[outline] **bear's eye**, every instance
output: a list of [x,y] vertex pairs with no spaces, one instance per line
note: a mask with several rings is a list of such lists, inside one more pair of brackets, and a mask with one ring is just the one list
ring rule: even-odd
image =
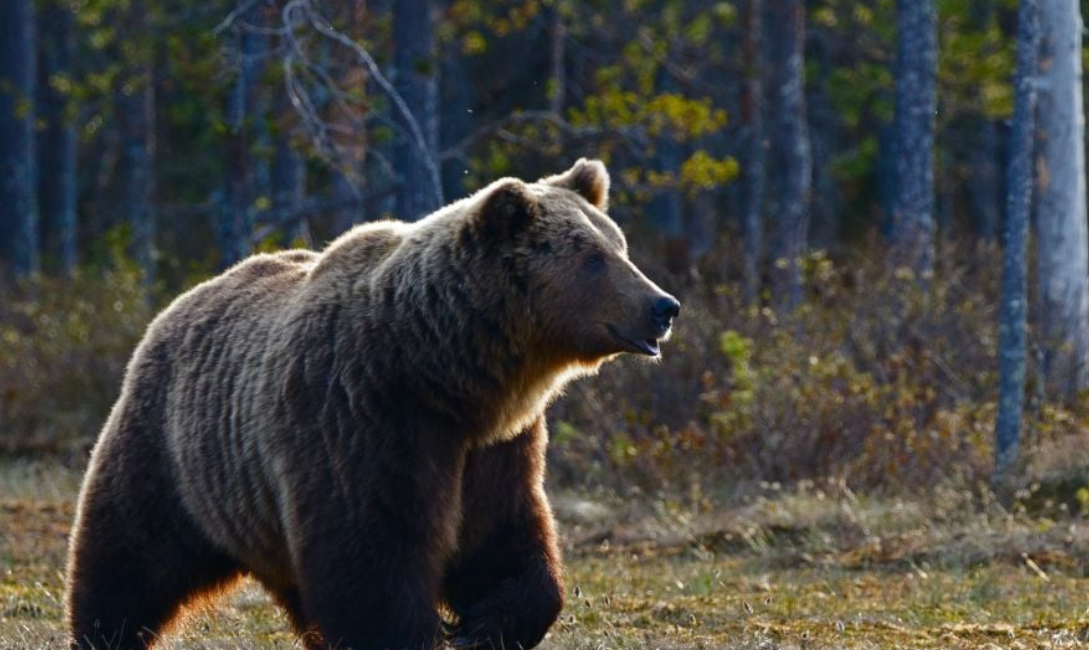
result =
[[605,269],[606,263],[604,255],[598,252],[594,252],[587,256],[585,260],[585,266],[587,271],[594,273],[600,273]]

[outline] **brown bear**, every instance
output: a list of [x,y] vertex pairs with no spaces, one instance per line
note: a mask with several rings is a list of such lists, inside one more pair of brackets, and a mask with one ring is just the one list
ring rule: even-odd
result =
[[568,380],[594,372],[602,362],[625,351],[655,357],[680,304],[644,276],[628,259],[625,236],[605,213],[609,180],[601,162],[580,160],[570,171],[532,184],[506,178],[415,223],[382,222],[356,227],[320,252],[298,251],[256,255],[179,297],[150,326],[128,367],[122,390],[92,454],[71,538],[67,591],[68,630],[74,647],[127,648],[151,646],[185,603],[224,588],[244,574],[265,585],[309,647],[422,650],[443,643],[529,649],[539,643],[563,606],[561,559],[543,481],[546,440],[544,409]]

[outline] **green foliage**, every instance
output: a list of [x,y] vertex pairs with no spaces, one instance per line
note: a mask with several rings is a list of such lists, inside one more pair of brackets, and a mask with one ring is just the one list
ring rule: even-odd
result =
[[[503,125],[498,137],[481,139],[468,154],[466,187],[476,187],[501,174],[538,174],[549,166],[542,159],[556,159],[555,167],[568,163],[571,150],[587,151],[609,163],[614,171],[613,204],[617,209],[638,208],[658,191],[681,191],[689,198],[718,194],[740,174],[740,164],[731,154],[722,135],[730,125],[727,108],[735,99],[723,83],[722,72],[730,69],[730,39],[737,28],[738,4],[730,2],[705,3],[626,1],[622,3],[595,2],[491,0],[487,2],[454,2],[446,16],[442,37],[464,53],[471,65],[486,66],[492,58],[524,56],[526,42],[535,39],[540,51],[549,51],[552,20],[561,16],[566,30],[566,75],[563,81],[562,125],[548,120],[525,120]],[[509,110],[495,115],[472,113],[476,120],[503,119],[552,104],[561,86],[548,67],[545,74],[528,87],[529,97],[512,89],[521,80],[505,80],[502,91],[513,97]],[[663,147],[679,147],[679,161],[668,170],[657,162]],[[583,56],[584,52],[609,52],[608,56]],[[538,56],[538,66],[547,60]]]
[[[583,107],[570,109],[570,120],[575,125],[607,125],[611,128],[636,126],[644,128],[650,136],[659,136],[667,133],[680,140],[692,139],[713,133],[725,126],[727,119],[724,109],[715,108],[709,98],[690,99],[678,94],[666,93],[655,96],[649,99],[633,91],[623,91],[615,90],[587,98]],[[603,69],[600,73],[600,80],[615,88],[609,80],[611,69]]]
[[1002,29],[998,22],[998,12],[1004,9],[1016,9],[1016,2],[1008,0],[992,3],[986,12],[972,6],[980,4],[971,0],[941,0],[939,4],[940,24],[939,81],[941,85],[940,97],[946,112],[952,113],[965,110],[977,111],[989,119],[1007,119],[1012,115],[1013,97],[1012,79],[1014,64],[1014,41]]
[[679,179],[681,186],[688,190],[691,195],[701,191],[710,191],[726,185],[736,179],[740,171],[740,166],[737,160],[732,157],[721,159],[715,159],[706,151],[701,149],[692,154],[681,166]]

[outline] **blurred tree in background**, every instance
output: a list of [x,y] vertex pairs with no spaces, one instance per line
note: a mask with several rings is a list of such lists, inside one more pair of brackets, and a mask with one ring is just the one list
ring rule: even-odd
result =
[[41,3],[41,26],[38,69],[40,91],[37,108],[39,126],[38,133],[38,167],[48,172],[38,175],[37,193],[41,218],[41,253],[47,270],[70,274],[77,264],[77,160],[79,140],[74,103],[68,91],[72,82],[77,40],[73,32],[75,18],[70,6],[58,0]]
[[769,208],[776,224],[773,249],[775,306],[784,313],[794,309],[801,301],[801,260],[808,234],[813,165],[805,99],[805,15],[802,0],[768,0],[769,103],[771,154],[768,163],[771,174],[773,193]]
[[895,69],[895,122],[897,161],[896,174],[897,190],[893,207],[894,241],[898,250],[897,262],[910,268],[920,277],[928,276],[933,269],[934,138],[937,104],[935,81],[937,64],[937,18],[934,0],[896,0],[898,30]]
[[1037,172],[1039,199],[1038,223],[1040,306],[1044,343],[1044,369],[1050,390],[1069,401],[1089,386],[1089,261],[1089,239],[1086,221],[1085,140],[1082,76],[1082,19],[1077,0],[1044,0],[1041,4],[1041,48],[1039,116],[1040,160]]
[[1035,77],[1039,61],[1039,5],[1037,0],[1022,0],[1018,16],[1017,63],[1015,82],[1015,101],[1007,176],[1007,215],[1005,227],[999,334],[1000,378],[995,450],[995,483],[1002,489],[1019,454],[1021,422],[1023,417],[1026,357],[1027,293],[1027,267],[1028,229],[1032,204],[1034,142],[1038,93]]
[[38,270],[38,210],[36,194],[36,151],[34,134],[37,57],[35,36],[36,27],[32,0],[14,0],[0,5],[0,21],[5,33],[0,42],[0,258],[17,274],[27,274]]

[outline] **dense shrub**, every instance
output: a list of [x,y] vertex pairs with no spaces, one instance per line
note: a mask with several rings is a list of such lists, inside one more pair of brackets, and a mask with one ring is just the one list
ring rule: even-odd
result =
[[71,278],[37,278],[0,289],[0,451],[12,452],[73,450],[87,447],[97,433],[118,394],[125,364],[154,312],[153,298],[137,270],[124,263],[104,270],[81,272]]
[[[628,360],[606,368],[597,380],[578,384],[553,410],[553,467],[560,480],[636,484],[647,489],[731,486],[742,480],[789,481],[832,476],[856,487],[927,489],[942,480],[974,485],[989,478],[997,382],[997,294],[1000,259],[997,250],[974,251],[974,259],[991,259],[991,264],[972,266],[956,261],[950,248],[950,262],[925,283],[891,268],[878,256],[851,258],[835,263],[819,252],[806,260],[806,302],[793,314],[777,314],[767,307],[744,307],[733,284],[692,283],[684,293],[682,317],[660,363],[654,365]],[[1025,434],[1027,442],[1060,438],[1085,427],[1074,414],[1054,407],[1039,410],[1032,403]],[[1029,367],[1030,395],[1037,375]]]

